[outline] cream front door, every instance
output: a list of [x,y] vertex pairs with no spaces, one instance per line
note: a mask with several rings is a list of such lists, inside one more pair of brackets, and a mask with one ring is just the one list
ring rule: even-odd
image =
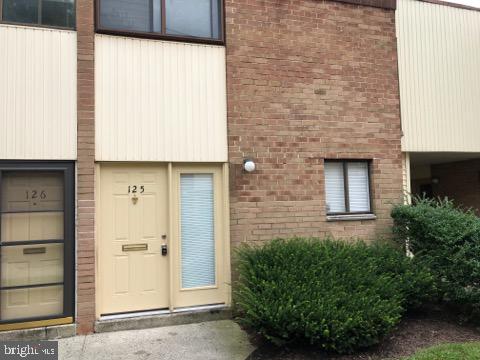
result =
[[167,234],[168,220],[168,182],[167,167],[158,164],[152,165],[113,164],[101,166],[100,181],[99,255],[98,260],[101,297],[100,302],[100,311],[101,315],[118,313],[162,309],[169,307],[169,272],[168,255],[162,255],[162,246],[168,244]]

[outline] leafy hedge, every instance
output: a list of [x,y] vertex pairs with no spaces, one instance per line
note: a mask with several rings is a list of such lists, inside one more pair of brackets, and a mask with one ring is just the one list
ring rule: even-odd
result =
[[480,219],[473,211],[456,208],[452,202],[447,200],[439,200],[417,199],[414,206],[396,206],[391,213],[394,220],[394,231],[398,241],[404,244],[406,240],[417,261],[430,268],[435,278],[440,299],[461,311],[465,319],[479,321],[480,317]]
[[241,247],[238,251],[239,280],[235,290],[235,301],[241,323],[277,345],[289,343],[316,345],[324,350],[345,353],[376,344],[396,326],[408,305],[416,305],[431,292],[432,278],[428,272],[414,266],[413,262],[400,251],[386,244],[369,246],[361,242],[351,244],[330,240],[293,238],[289,240],[276,239],[262,247]]

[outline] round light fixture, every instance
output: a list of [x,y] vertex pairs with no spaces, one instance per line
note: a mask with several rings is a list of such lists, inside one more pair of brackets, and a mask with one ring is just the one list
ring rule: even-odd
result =
[[245,159],[243,164],[244,170],[248,172],[252,172],[256,169],[256,165],[253,160],[249,159]]

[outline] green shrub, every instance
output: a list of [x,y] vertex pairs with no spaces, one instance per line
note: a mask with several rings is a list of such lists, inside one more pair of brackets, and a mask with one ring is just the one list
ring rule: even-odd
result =
[[371,245],[372,261],[375,263],[380,274],[388,274],[393,277],[403,296],[403,307],[408,310],[412,310],[420,308],[426,303],[430,303],[436,298],[437,294],[434,277],[427,266],[415,258],[412,259],[406,256],[404,248],[394,249],[390,243],[376,243]]
[[395,207],[391,213],[394,220],[394,232],[399,242],[404,243],[408,239],[409,247],[418,262],[427,265],[435,277],[440,299],[461,311],[465,319],[479,321],[480,317],[480,220],[473,211],[456,208],[452,202],[447,200],[437,200],[417,199],[414,206],[403,205]]
[[398,250],[386,245],[368,246],[361,242],[353,244],[328,240],[294,238],[289,240],[276,239],[262,247],[241,247],[238,252],[239,281],[235,289],[235,302],[241,323],[277,345],[289,343],[316,345],[325,350],[341,353],[348,353],[377,343],[397,325],[407,304],[417,302],[409,297],[418,295],[415,284],[428,283],[429,276],[412,269],[412,262]]

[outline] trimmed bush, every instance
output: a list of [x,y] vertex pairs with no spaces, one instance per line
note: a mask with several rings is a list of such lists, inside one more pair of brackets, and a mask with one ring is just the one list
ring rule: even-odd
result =
[[290,343],[315,345],[327,351],[347,353],[376,344],[395,327],[408,304],[417,302],[413,299],[420,291],[413,288],[429,282],[429,275],[413,269],[412,261],[395,248],[384,244],[369,246],[361,242],[351,244],[330,240],[293,238],[289,240],[276,239],[262,247],[241,247],[238,251],[239,280],[235,290],[235,302],[241,323],[275,344],[280,345]]
[[446,303],[453,306],[462,313],[465,320],[480,321],[480,220],[473,211],[456,208],[452,201],[442,200],[416,199],[414,206],[403,205],[395,207],[391,213],[394,220],[394,232],[399,242],[404,244],[408,238],[409,248],[415,256],[416,260],[428,266],[434,275],[440,299]]
[[370,251],[373,258],[372,259],[376,266],[379,274],[387,274],[395,279],[395,283],[399,288],[399,290],[402,294],[404,310],[414,310],[420,308],[427,303],[429,303],[436,299],[437,293],[435,282],[435,278],[430,271],[428,267],[416,258],[410,258],[405,255],[406,253],[404,248],[393,248],[391,243],[376,243],[370,246]]

